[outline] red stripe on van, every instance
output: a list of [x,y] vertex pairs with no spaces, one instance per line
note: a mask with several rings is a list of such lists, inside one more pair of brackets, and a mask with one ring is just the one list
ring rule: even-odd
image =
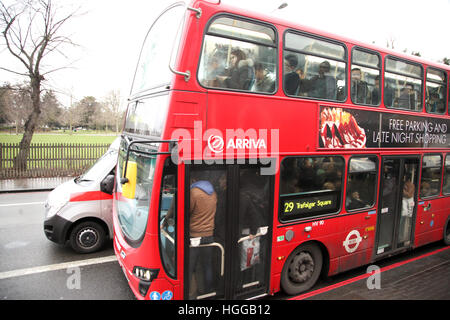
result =
[[111,199],[114,197],[113,196],[104,192],[100,191],[88,191],[90,192],[86,192],[74,193],[70,195],[70,202],[85,201],[106,200]]

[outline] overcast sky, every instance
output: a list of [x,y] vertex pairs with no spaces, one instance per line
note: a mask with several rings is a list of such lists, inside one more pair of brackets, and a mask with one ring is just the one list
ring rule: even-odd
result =
[[[70,68],[54,73],[48,80],[49,86],[68,95],[60,97],[64,105],[69,104],[68,94],[73,93],[75,101],[91,95],[101,100],[112,90],[120,90],[124,102],[128,96],[142,42],[152,22],[160,12],[172,2],[168,0],[54,0],[54,2],[69,8],[80,7],[79,12],[83,14],[69,21],[64,32],[72,35],[72,40],[80,46],[66,52],[73,62]],[[368,43],[374,42],[384,48],[388,39],[395,39],[395,50],[419,51],[424,58],[435,61],[450,56],[450,42],[447,35],[450,12],[450,0],[379,0],[375,1],[353,0],[221,0],[225,3],[268,14]],[[0,70],[0,83],[8,81],[13,83],[21,79]],[[0,66],[6,61],[10,67],[13,63],[4,49],[0,49]],[[285,1],[289,6],[280,10],[275,9]]]

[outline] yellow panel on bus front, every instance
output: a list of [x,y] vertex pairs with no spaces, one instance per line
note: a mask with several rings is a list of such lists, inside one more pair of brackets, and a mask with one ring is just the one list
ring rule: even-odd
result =
[[132,199],[136,198],[135,197],[136,184],[137,172],[137,163],[133,161],[128,161],[128,163],[124,163],[124,167],[127,166],[126,175],[125,179],[126,178],[128,179],[127,183],[124,184],[122,190],[122,195],[127,198]]

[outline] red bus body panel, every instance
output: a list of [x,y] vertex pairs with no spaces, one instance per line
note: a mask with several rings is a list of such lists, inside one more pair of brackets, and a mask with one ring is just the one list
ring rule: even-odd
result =
[[[175,76],[171,87],[169,111],[162,139],[171,139],[174,131],[181,130],[203,141],[200,149],[192,147],[191,154],[185,154],[183,159],[203,159],[203,150],[208,146],[204,134],[208,129],[216,129],[224,132],[228,129],[279,129],[279,144],[276,155],[268,143],[268,156],[278,156],[278,167],[284,156],[321,155],[340,155],[348,162],[350,156],[360,154],[378,156],[378,177],[380,173],[382,155],[418,155],[435,152],[445,155],[444,150],[401,149],[331,150],[319,149],[318,143],[320,106],[341,107],[383,112],[413,113],[399,110],[386,109],[383,104],[378,108],[351,105],[349,92],[346,103],[327,102],[290,98],[282,92],[282,76],[278,77],[277,94],[267,95],[208,89],[201,86],[196,78],[205,29],[210,18],[221,12],[230,12],[244,17],[244,14],[226,6],[195,0],[190,6],[202,8],[202,16],[198,20],[193,12],[186,20],[186,30],[181,37],[180,57],[176,64],[176,69],[191,72],[191,78],[188,82],[181,76]],[[279,190],[280,178],[278,173],[275,178],[271,267],[270,272],[270,295],[280,290],[280,277],[285,262],[290,253],[301,244],[314,241],[321,247],[327,267],[327,275],[333,275],[360,266],[368,264],[376,260],[374,247],[377,225],[378,201],[371,209],[348,213],[343,206],[338,214],[285,223],[279,222]],[[151,197],[149,218],[144,239],[138,249],[128,245],[121,233],[116,213],[114,217],[115,235],[114,250],[136,297],[148,299],[152,291],[172,290],[174,299],[184,299],[184,219],[178,219],[177,248],[177,278],[173,279],[164,273],[159,252],[158,218],[159,196],[164,158],[160,156],[155,172],[153,191]],[[443,227],[450,213],[450,198],[442,196],[428,200],[418,200],[414,236],[414,248],[443,238]],[[383,50],[326,33],[288,23],[271,17],[245,12],[245,17],[263,21],[270,21],[278,30],[278,74],[281,75],[283,34],[287,27],[314,33],[346,43],[349,57],[353,46],[357,45],[380,52],[382,59],[389,54],[411,60],[410,56]],[[134,266],[159,269],[158,277],[152,283],[145,298],[138,292],[139,281],[131,272]],[[184,177],[185,167],[182,162],[178,167],[178,217],[184,217]],[[290,241],[285,240],[287,230],[294,231],[294,238]],[[342,201],[345,196],[345,185],[342,189]],[[430,203],[432,209],[423,211]],[[167,146],[163,146],[161,151],[167,151]],[[306,231],[305,227],[311,227],[311,231]],[[381,182],[378,178],[377,191]],[[428,63],[432,65],[442,67],[438,64]],[[345,177],[348,169],[346,165]]]

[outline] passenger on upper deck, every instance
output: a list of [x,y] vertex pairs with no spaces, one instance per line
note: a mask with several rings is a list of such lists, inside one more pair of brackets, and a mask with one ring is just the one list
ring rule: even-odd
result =
[[253,63],[252,59],[247,59],[246,54],[240,49],[234,49],[231,53],[231,68],[229,69],[228,76],[224,79],[224,83],[227,88],[245,90],[249,90],[253,84],[255,75]]
[[301,81],[301,86],[305,85],[309,92],[309,96],[316,98],[325,99],[336,100],[337,90],[336,80],[333,76],[326,75],[330,70],[330,63],[326,60],[319,64],[319,74],[315,76],[310,79]]
[[380,77],[379,75],[375,77],[375,85],[371,93],[371,104],[374,105],[378,105],[380,102],[380,93],[381,95],[380,86]]
[[288,95],[296,95],[300,83],[300,79],[298,75],[295,71],[298,64],[298,59],[296,55],[292,54],[288,54],[285,58],[284,63],[284,86],[285,90]]
[[205,85],[212,87],[218,87],[219,85],[218,80],[218,76],[222,74],[223,74],[224,70],[223,65],[222,67],[220,63],[219,56],[217,55],[212,55],[209,59],[206,72],[206,77],[203,81]]
[[400,95],[397,99],[398,107],[400,108],[404,108],[414,110],[416,110],[416,102],[414,92],[414,88],[412,84],[408,83],[402,88]]
[[355,103],[359,103],[366,104],[368,103],[369,91],[368,87],[367,82],[363,81],[362,78],[361,69],[357,68],[353,68],[351,72],[351,100]]
[[270,74],[266,72],[266,71],[261,63],[257,62],[256,64],[255,62],[255,82],[251,89],[252,91],[261,92],[274,92],[275,87],[275,83],[274,79],[270,77]]

